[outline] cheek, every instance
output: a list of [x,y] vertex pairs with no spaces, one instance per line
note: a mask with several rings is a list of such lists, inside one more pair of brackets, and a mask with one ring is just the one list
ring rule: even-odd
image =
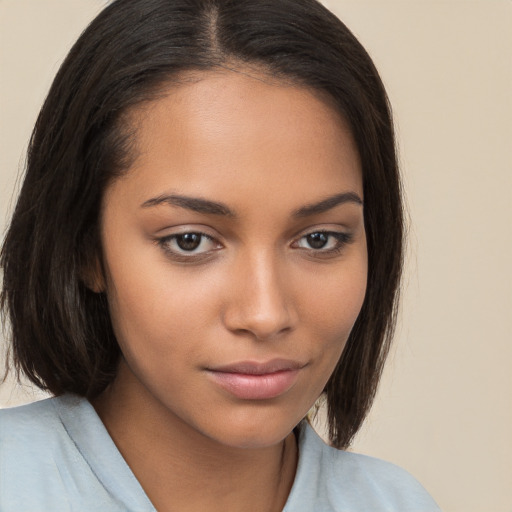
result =
[[365,297],[367,282],[367,268],[366,253],[362,252],[361,257],[353,260],[350,265],[341,265],[338,271],[328,272],[308,285],[317,291],[315,292],[304,305],[304,313],[310,317],[312,326],[317,328],[329,338],[338,333],[338,340],[340,334],[344,334],[347,338],[359,314]]
[[310,408],[325,389],[326,385],[334,370],[341,356],[347,340],[363,304],[366,288],[366,268],[364,264],[360,269],[349,273],[343,278],[325,282],[321,290],[305,304],[303,318],[307,327],[306,337],[309,341],[308,346],[312,362],[310,369],[306,375],[305,390],[302,395]]
[[315,295],[304,306],[304,317],[309,318],[309,325],[312,339],[318,344],[315,348],[319,354],[319,367],[323,377],[322,389],[337,364],[355,322],[360,312],[365,297],[367,281],[367,260],[365,250],[361,250],[359,257],[352,260],[350,264],[340,266],[339,272],[333,272],[330,277],[326,276],[322,279],[317,279],[317,285],[322,284]]
[[216,286],[211,286],[212,276],[200,271],[194,272],[172,269],[164,258],[156,258],[150,258],[145,265],[142,255],[129,261],[123,261],[112,254],[111,261],[116,261],[116,266],[109,269],[109,302],[113,325],[118,341],[125,356],[131,353],[137,359],[144,360],[176,357],[182,352],[192,356],[197,349],[197,343],[208,330],[214,320],[218,293],[212,293]]

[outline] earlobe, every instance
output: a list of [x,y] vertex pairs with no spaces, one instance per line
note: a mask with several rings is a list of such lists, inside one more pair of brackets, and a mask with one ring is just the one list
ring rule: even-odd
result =
[[81,274],[81,279],[85,286],[90,290],[95,293],[104,293],[106,288],[103,267],[100,262],[98,257],[95,257],[91,263],[86,266],[83,270]]

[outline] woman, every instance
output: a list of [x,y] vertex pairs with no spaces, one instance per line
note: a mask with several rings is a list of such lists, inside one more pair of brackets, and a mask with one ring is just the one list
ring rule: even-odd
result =
[[[31,140],[26,176],[2,252],[4,275],[2,306],[12,325],[12,349],[15,366],[56,398],[1,413],[1,510],[289,510],[439,510],[423,488],[402,470],[381,461],[344,452],[360,426],[372,402],[393,329],[402,256],[402,210],[391,117],[383,85],[368,55],[344,25],[315,0],[116,0],[96,18],[74,46],[58,74],[40,114]],[[331,447],[322,444],[304,418],[321,395],[326,397]]]

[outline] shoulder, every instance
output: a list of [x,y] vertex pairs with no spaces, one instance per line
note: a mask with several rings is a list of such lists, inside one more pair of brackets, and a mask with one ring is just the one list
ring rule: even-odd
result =
[[[47,399],[24,406],[0,410],[0,510],[8,512],[12,511],[27,510],[37,512],[45,510],[70,511],[79,509],[100,510],[103,505],[109,510],[123,510],[123,507],[110,498],[109,492],[98,478],[96,470],[91,467],[90,461],[84,457],[84,450],[78,433],[83,430],[87,434],[97,429],[94,410],[86,399],[72,395]],[[101,450],[105,443],[100,440],[96,447]]]
[[[315,510],[328,511],[348,510],[356,512],[371,510],[375,512],[381,511],[392,512],[439,512],[439,508],[421,484],[405,470],[393,464],[376,458],[335,449],[325,444],[308,424],[303,428],[299,442],[299,464],[296,478],[297,490],[295,484],[292,491],[302,495],[300,501],[311,499],[307,495],[314,496],[315,502],[310,504]],[[296,511],[292,508],[288,508],[289,512]]]
[[434,501],[424,488],[412,475],[402,468],[394,464],[375,458],[359,454],[342,451],[326,446],[325,450],[329,453],[325,460],[325,479],[329,483],[328,494],[335,496],[341,493],[347,494],[347,487],[354,491],[359,487],[359,492],[351,493],[353,501],[361,502],[361,491],[364,491],[365,499],[368,502],[362,510],[371,506],[373,510],[381,510],[431,512],[439,510]]
[[51,450],[55,448],[55,443],[61,443],[62,438],[69,438],[62,416],[63,411],[68,416],[84,416],[90,406],[84,398],[73,395],[63,395],[63,396],[50,398],[22,406],[4,409],[0,409],[0,454],[4,454],[6,450],[12,451],[16,449],[18,453],[29,450],[33,455],[40,450]]
[[[63,398],[51,398],[23,406],[0,410],[0,471],[2,475],[0,499],[0,510],[13,510],[22,503],[28,510],[35,505],[31,502],[30,494],[40,497],[46,488],[65,496],[61,474],[62,463],[73,450],[72,443],[67,434],[66,429],[59,415],[57,405]],[[63,510],[67,510],[63,499]]]
[[[2,474],[0,500],[0,510],[14,510],[21,505],[28,507],[35,505],[24,497],[27,489],[38,489],[38,482],[50,483],[47,479],[56,473],[53,468],[55,456],[59,450],[59,440],[65,432],[54,406],[55,399],[48,399],[18,407],[0,410],[0,473]],[[51,481],[51,487],[55,487],[55,483]]]
[[54,406],[55,397],[30,404],[12,408],[4,409],[0,409],[0,442],[1,454],[14,449],[33,449],[35,444],[45,441],[42,445],[43,449],[51,439],[57,437],[62,427],[56,410]]

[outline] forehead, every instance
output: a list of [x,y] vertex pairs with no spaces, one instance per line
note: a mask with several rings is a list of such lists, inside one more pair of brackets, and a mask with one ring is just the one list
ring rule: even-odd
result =
[[159,98],[132,112],[128,119],[135,129],[136,159],[120,184],[142,203],[146,198],[165,193],[180,193],[213,198],[243,208],[251,197],[288,203],[304,203],[310,201],[312,196],[325,196],[350,190],[362,196],[362,183],[359,156],[347,123],[329,101],[311,89],[281,82],[250,72],[225,70],[191,75],[178,85],[169,86]]

